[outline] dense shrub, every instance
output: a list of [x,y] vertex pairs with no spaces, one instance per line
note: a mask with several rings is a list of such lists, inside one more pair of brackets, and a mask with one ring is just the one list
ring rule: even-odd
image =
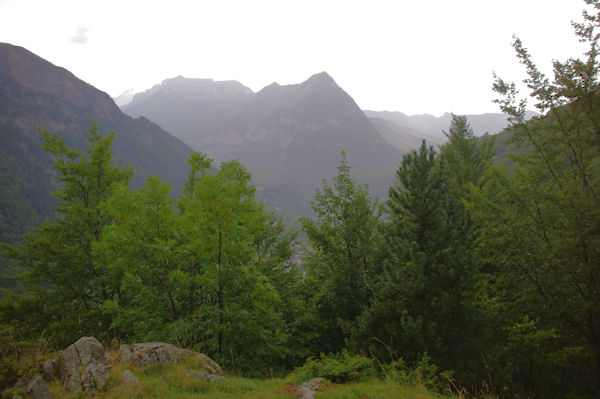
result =
[[372,359],[358,355],[350,355],[347,351],[343,350],[342,352],[335,354],[321,354],[320,359],[308,358],[304,365],[294,370],[292,377],[296,383],[304,382],[317,377],[325,378],[335,383],[343,383],[351,381],[356,381],[368,377],[376,376],[376,370]]

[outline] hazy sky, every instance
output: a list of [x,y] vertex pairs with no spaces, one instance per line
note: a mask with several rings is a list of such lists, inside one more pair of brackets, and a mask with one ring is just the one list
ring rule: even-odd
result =
[[300,83],[315,73],[326,71],[348,92],[362,109],[402,111],[409,114],[424,113],[440,114],[446,111],[462,113],[498,112],[491,87],[493,71],[513,81],[523,76],[511,45],[513,33],[519,35],[544,71],[550,72],[551,60],[580,55],[581,47],[572,33],[571,20],[580,20],[584,4],[581,0],[443,0],[335,1],[326,0],[154,1],[102,0],[50,1],[0,0],[0,41],[22,46],[113,96],[131,88],[141,92],[164,79],[180,75],[192,78],[212,78],[216,80],[238,80],[255,91],[275,81],[281,84]]

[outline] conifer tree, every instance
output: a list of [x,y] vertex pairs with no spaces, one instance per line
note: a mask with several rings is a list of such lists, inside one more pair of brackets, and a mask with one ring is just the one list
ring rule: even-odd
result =
[[396,174],[396,183],[390,190],[390,197],[387,203],[388,220],[384,232],[387,244],[387,262],[377,285],[371,305],[359,318],[352,339],[357,348],[367,350],[381,359],[395,360],[396,355],[413,364],[426,353],[443,370],[457,369],[465,370],[474,356],[474,333],[476,316],[472,300],[475,290],[475,284],[481,263],[473,251],[473,235],[466,218],[465,210],[459,198],[452,192],[447,171],[441,168],[435,150],[424,142],[419,150],[406,155]]
[[461,198],[467,198],[470,184],[476,187],[481,187],[484,183],[495,152],[494,142],[493,138],[487,137],[479,139],[475,137],[473,132],[466,117],[453,114],[451,124],[448,132],[444,132],[448,140],[440,149],[440,159],[442,164],[442,168],[444,168],[453,187]]
[[372,285],[380,267],[378,256],[380,248],[378,228],[380,224],[378,206],[376,201],[371,200],[366,187],[356,186],[350,175],[350,167],[346,164],[345,153],[342,153],[342,160],[332,186],[323,181],[323,188],[316,191],[313,207],[317,217],[316,221],[303,217],[302,223],[311,247],[306,263],[308,288],[315,293],[312,302],[320,337],[319,342],[314,346],[317,352],[333,352],[341,350],[355,319],[369,303]]

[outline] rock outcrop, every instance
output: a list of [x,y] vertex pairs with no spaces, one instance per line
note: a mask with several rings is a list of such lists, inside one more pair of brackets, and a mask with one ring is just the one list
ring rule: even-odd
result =
[[223,374],[222,368],[214,361],[204,354],[184,349],[178,348],[170,344],[158,342],[148,342],[129,345],[121,345],[119,352],[119,360],[126,365],[131,365],[137,368],[146,367],[155,363],[176,363],[185,358],[190,357],[194,357],[201,360],[203,367],[208,374],[221,375]]
[[103,388],[110,375],[110,369],[104,349],[101,343],[93,337],[83,337],[60,353],[56,365],[57,375],[66,389],[71,392],[77,392],[84,391],[87,393],[92,393],[97,390]]

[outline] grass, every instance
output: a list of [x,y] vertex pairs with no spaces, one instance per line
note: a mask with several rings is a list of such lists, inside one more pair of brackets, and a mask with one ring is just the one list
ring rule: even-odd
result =
[[[283,398],[299,398],[292,386],[292,378],[255,379],[228,376],[225,382],[212,382],[195,380],[185,375],[184,371],[200,366],[197,361],[191,358],[179,364],[157,364],[139,369],[123,365],[117,361],[116,351],[111,356],[111,375],[105,387],[93,396],[99,399],[130,399],[179,398],[183,399],[200,398],[235,398],[258,399]],[[316,398],[355,398],[360,399],[375,398],[437,399],[446,398],[430,392],[422,386],[411,387],[400,383],[373,379],[368,381],[348,384],[339,384],[327,383],[322,392],[317,394]],[[81,399],[88,397],[85,393],[69,393],[64,389],[59,381],[53,381],[47,385],[51,393],[56,397],[71,399],[76,398]],[[122,373],[128,369],[141,381],[137,384],[123,387]]]
[[347,384],[331,384],[322,392],[317,395],[317,399],[327,399],[331,398],[342,399],[394,399],[398,398],[407,399],[430,399],[457,398],[455,397],[438,395],[431,392],[421,385],[417,386],[410,386],[389,381],[376,380]]

